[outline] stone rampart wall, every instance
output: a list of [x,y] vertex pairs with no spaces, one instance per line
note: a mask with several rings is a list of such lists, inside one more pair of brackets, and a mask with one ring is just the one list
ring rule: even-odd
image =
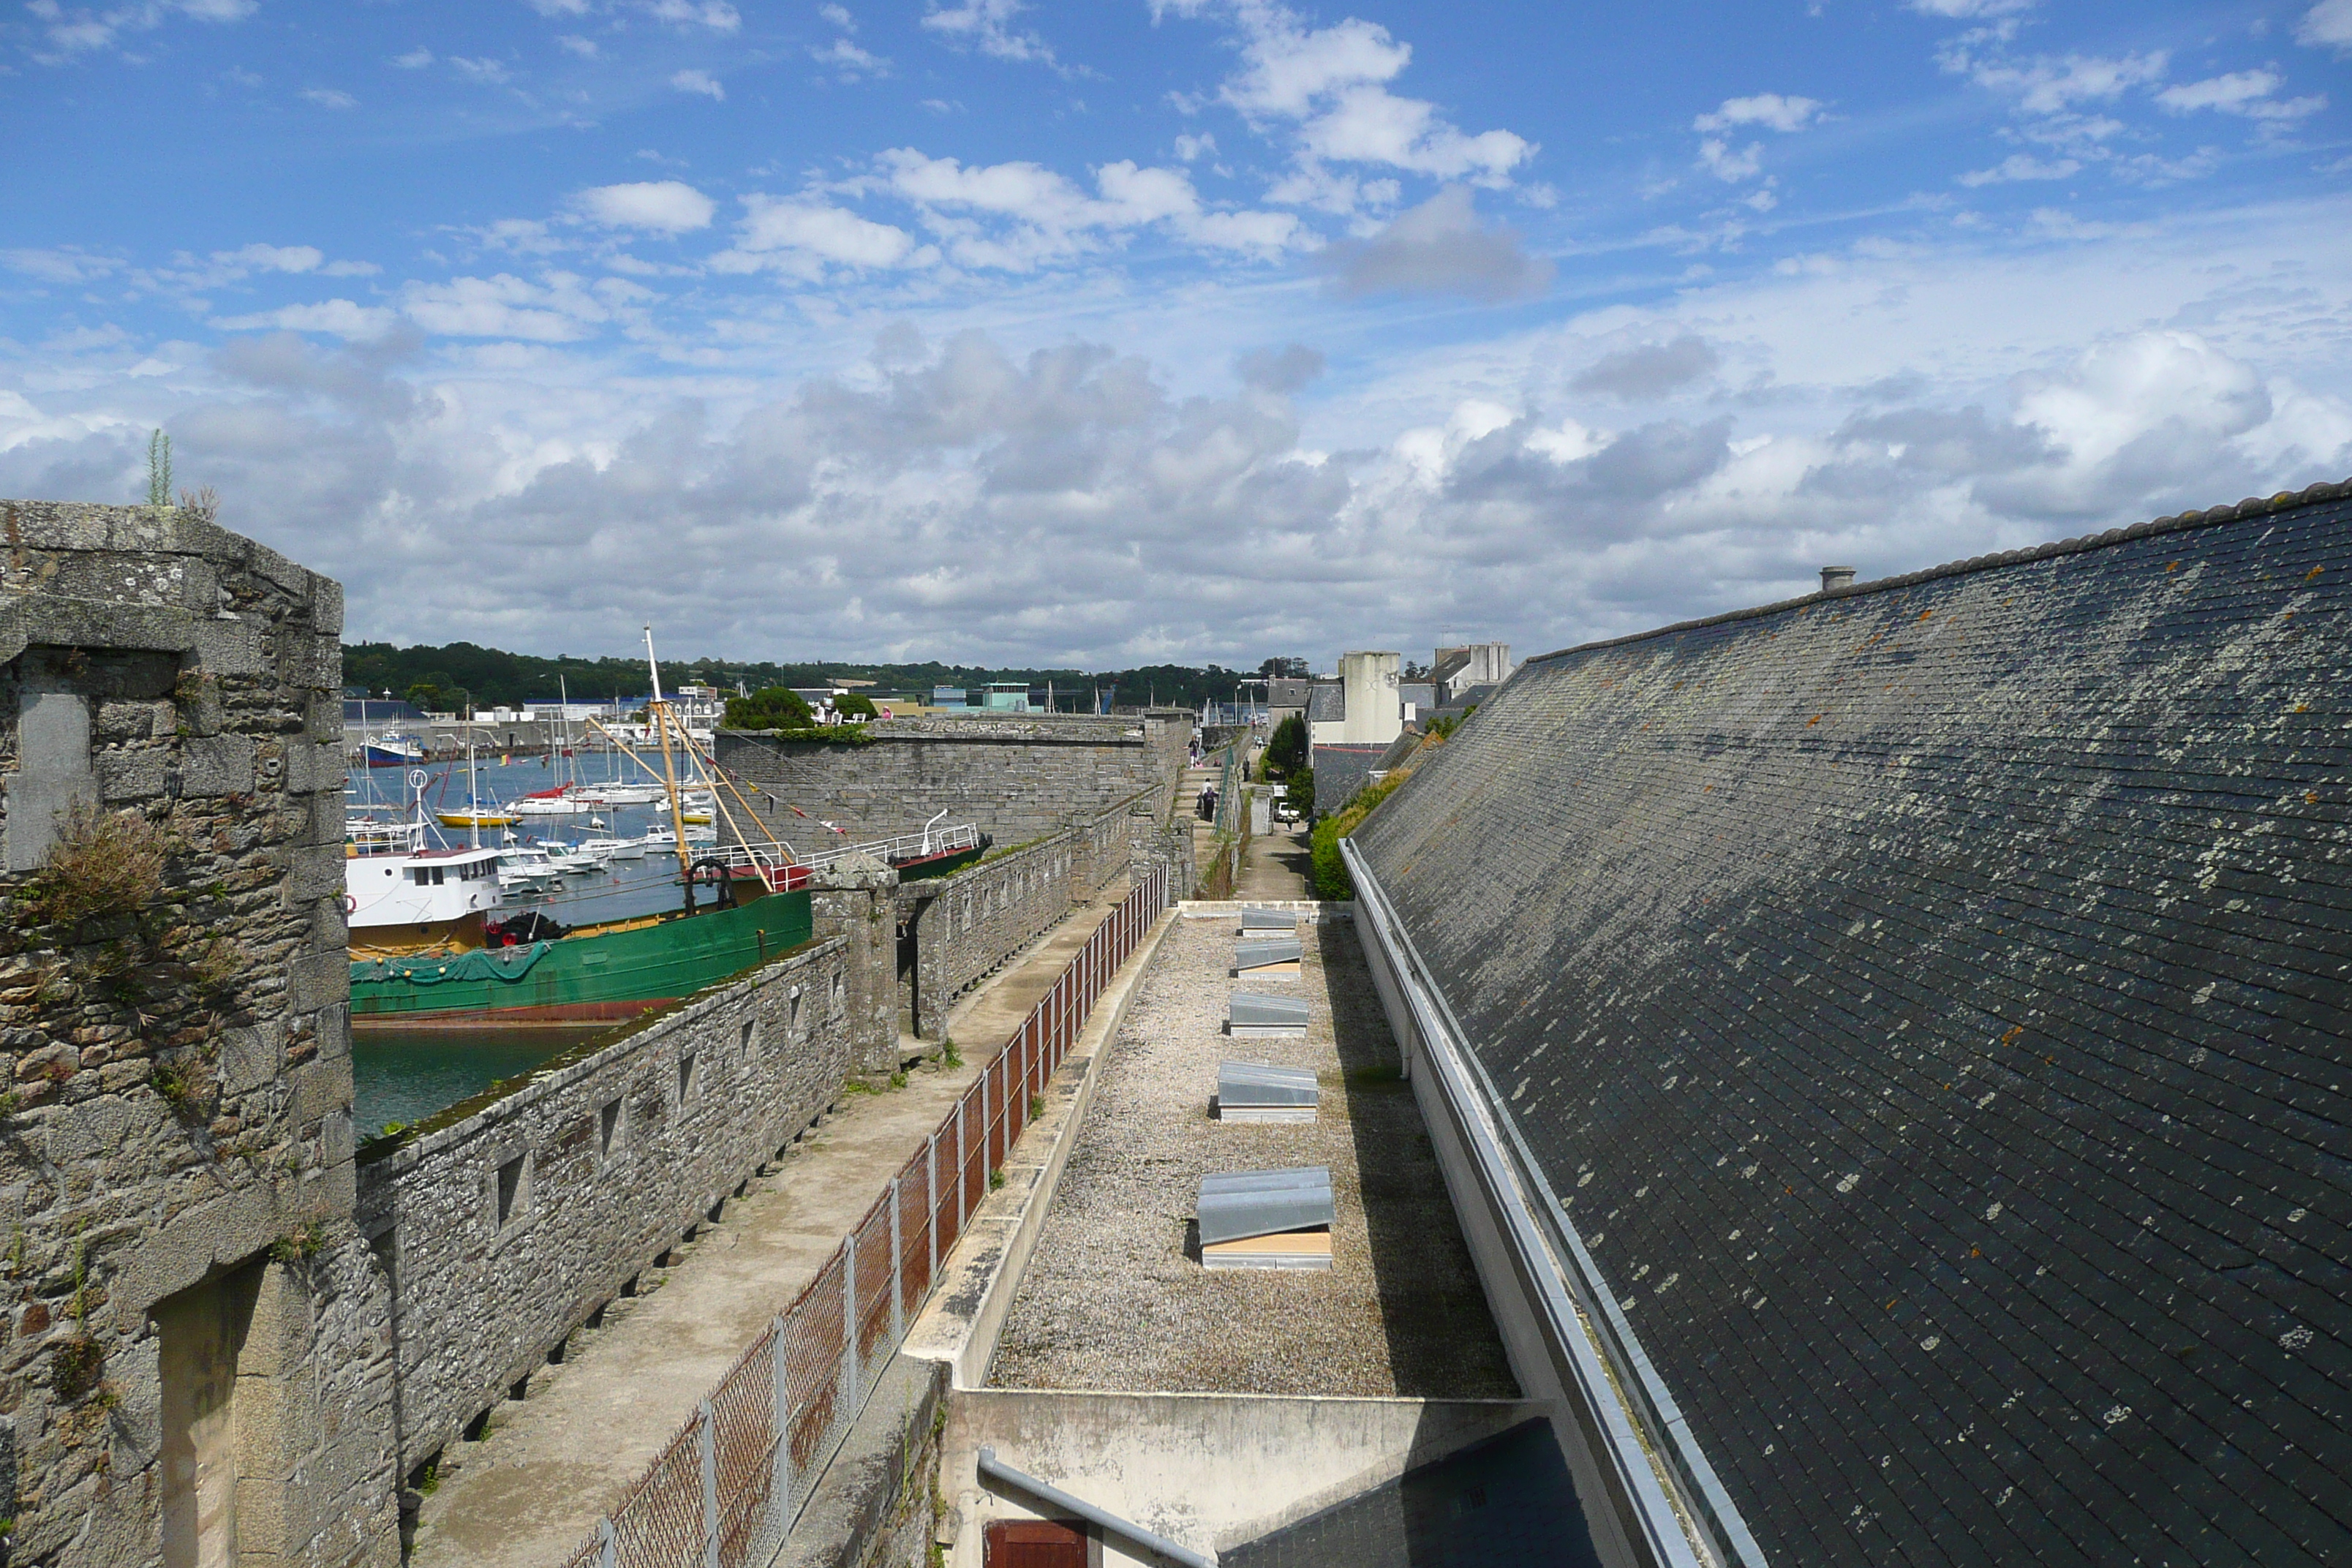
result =
[[744,784],[767,829],[802,851],[839,842],[822,822],[863,843],[919,832],[943,808],[950,824],[973,823],[1001,844],[1028,843],[1152,788],[1168,794],[1183,765],[1192,731],[1188,716],[1152,714],[1129,718],[1053,716],[881,721],[866,727],[871,739],[861,746],[790,740],[774,734],[720,731],[715,744],[719,765]]
[[409,1471],[457,1437],[597,1310],[686,1235],[837,1098],[853,1061],[853,939],[835,935],[685,1005],[614,1043],[538,1071],[524,1086],[441,1126],[426,1128],[361,1164],[358,1220],[394,1272],[401,1468]]
[[1105,897],[1117,898],[1157,864],[1181,862],[1190,877],[1189,818],[1164,828],[1154,809],[1166,807],[1165,792],[1153,785],[1081,823],[992,858],[954,876],[902,885],[898,890],[900,1013],[913,1033],[925,1039],[940,1038],[955,1000],[986,980],[1058,924],[1073,908]]
[[[13,1237],[0,1351],[0,1454],[16,1560],[137,1564],[222,1538],[226,1519],[201,1525],[165,1459],[196,1443],[204,1462],[236,1478],[235,1552],[243,1563],[341,1564],[397,1557],[392,1503],[385,1285],[348,1221],[354,1186],[342,893],[339,585],[186,510],[0,501],[0,1032],[11,1073],[0,1108],[0,1225]],[[43,872],[46,862],[109,836],[152,838],[162,874],[79,919],[40,892],[89,878]]]

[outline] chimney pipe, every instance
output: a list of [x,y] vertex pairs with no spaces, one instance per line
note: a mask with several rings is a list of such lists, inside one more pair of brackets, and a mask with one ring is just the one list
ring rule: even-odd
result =
[[1822,593],[1827,593],[1852,585],[1857,570],[1850,566],[1825,566],[1820,569]]

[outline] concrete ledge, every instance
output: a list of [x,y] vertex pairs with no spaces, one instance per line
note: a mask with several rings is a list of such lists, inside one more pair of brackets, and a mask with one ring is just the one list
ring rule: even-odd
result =
[[[977,1450],[993,1447],[1003,1461],[1194,1551],[1222,1552],[1545,1413],[1541,1405],[1519,1400],[1442,1400],[1211,1394],[989,1389],[954,1394],[940,1450],[941,1485],[950,1499],[940,1533],[955,1535],[950,1563],[980,1568],[983,1530],[989,1520],[1041,1518],[1029,1496],[1003,1490],[977,1479]],[[1102,1560],[1128,1562],[1130,1554],[1107,1540]]]
[[1045,1109],[1007,1152],[1002,1169],[1005,1184],[972,1211],[952,1253],[940,1264],[931,1302],[910,1328],[900,1352],[909,1358],[950,1363],[956,1391],[978,1389],[984,1381],[1009,1306],[1044,1226],[1045,1217],[1095,1087],[1107,1046],[1116,1036],[1140,980],[1177,918],[1165,910],[1114,977],[1069,1055],[1046,1086]]
[[[935,1431],[948,1387],[949,1369],[945,1363],[910,1359],[903,1354],[894,1357],[860,1415],[814,1489],[790,1537],[772,1560],[772,1568],[856,1568],[867,1562],[911,1563],[930,1540]],[[909,1551],[890,1539],[903,1531],[921,1543]]]

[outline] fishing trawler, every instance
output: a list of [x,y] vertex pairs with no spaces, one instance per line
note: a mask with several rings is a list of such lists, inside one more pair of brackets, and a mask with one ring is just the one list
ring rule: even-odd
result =
[[[352,933],[351,1002],[354,1027],[565,1024],[624,1019],[692,994],[812,940],[813,922],[806,884],[814,867],[773,836],[663,700],[649,627],[646,642],[654,693],[648,717],[662,760],[658,769],[613,735],[635,764],[654,779],[670,820],[638,842],[677,858],[685,907],[674,912],[569,928],[538,910],[505,913],[500,888],[501,847],[436,852],[466,865],[481,901],[450,909],[437,922],[389,922]],[[915,839],[844,847],[824,859],[862,852],[898,867],[904,879],[947,874],[985,853],[987,837],[968,826],[927,831]],[[415,820],[399,826],[421,850],[426,830],[422,773],[414,775]],[[357,837],[346,868],[355,910],[363,875]],[[730,842],[721,847],[717,830],[692,826],[715,815],[726,818]],[[696,910],[697,889],[709,889],[709,907]]]

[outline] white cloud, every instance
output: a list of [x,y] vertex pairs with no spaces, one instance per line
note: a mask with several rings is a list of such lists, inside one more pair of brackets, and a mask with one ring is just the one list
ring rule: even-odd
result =
[[864,49],[847,37],[837,37],[823,47],[811,47],[809,54],[818,64],[839,69],[845,76],[875,75],[887,74],[890,60]]
[[1192,163],[1205,155],[1212,155],[1218,152],[1214,135],[1207,133],[1196,135],[1186,133],[1176,137],[1173,144],[1176,154],[1183,162]]
[[1955,19],[1993,18],[2010,16],[2030,9],[2036,0],[1908,0],[1909,8],[1920,14]]
[[174,16],[215,24],[235,23],[252,16],[257,7],[257,0],[151,0],[104,8],[67,7],[56,0],[28,0],[25,9],[35,18],[49,51],[37,51],[36,58],[52,65],[80,53],[112,47],[124,33],[152,31]]
[[443,284],[411,284],[402,291],[403,313],[429,331],[450,336],[517,339],[544,342],[566,342],[590,335],[595,327],[611,319],[612,311],[569,274],[551,274],[546,283],[537,284],[503,273],[488,279],[462,277]]
[[1725,100],[1717,110],[1697,116],[1692,129],[1704,132],[1725,132],[1740,126],[1756,126],[1781,132],[1795,132],[1815,121],[1823,107],[1819,101],[1804,97],[1766,93]]
[[116,258],[91,255],[74,247],[54,248],[26,247],[0,249],[0,265],[18,273],[47,283],[72,284],[92,281],[119,270],[123,264]]
[[1958,177],[1961,185],[1975,188],[1999,183],[2064,179],[2079,172],[2084,165],[2074,158],[2047,161],[2021,153],[2011,155],[1991,168],[1966,173]]
[[582,36],[567,34],[558,36],[556,42],[564,50],[581,58],[596,58],[600,52],[599,47],[595,41]]
[[573,199],[574,205],[593,221],[608,227],[650,230],[675,235],[709,226],[716,207],[710,197],[678,180],[614,184],[583,190]]
[[714,258],[713,265],[722,271],[743,272],[772,268],[811,279],[823,276],[830,266],[867,271],[924,264],[937,256],[898,227],[871,221],[845,209],[820,202],[782,199],[756,195],[743,198],[747,211],[733,248]]
[[432,65],[436,58],[427,47],[419,46],[414,49],[392,58],[390,63],[398,68],[410,69],[423,68]]
[[960,46],[971,47],[992,58],[1057,67],[1056,58],[1049,46],[1034,31],[1015,31],[1012,20],[1029,7],[1021,0],[966,0],[953,6],[942,6],[934,2],[920,21],[922,26]]
[[348,340],[381,338],[392,330],[399,317],[391,310],[362,306],[350,300],[336,299],[316,303],[290,305],[267,311],[216,320],[214,326],[229,331],[275,330],[330,334]]
[[2039,58],[2021,65],[2000,62],[1969,62],[1969,73],[1979,85],[2013,97],[2021,110],[2033,114],[2058,114],[2082,103],[2113,101],[2129,88],[2161,79],[2169,58],[2164,50],[2111,58],[2069,55],[2060,58]]
[[674,73],[669,79],[669,85],[679,91],[709,96],[715,100],[723,101],[726,95],[722,84],[706,71],[695,68],[686,68]]
[[2277,121],[2302,119],[2325,108],[2326,100],[2322,94],[2279,101],[2273,97],[2284,79],[2271,69],[2248,69],[2191,83],[2174,84],[2155,94],[2158,103],[2170,112],[2183,114],[2207,109],[2263,121]]
[[731,33],[740,29],[740,16],[733,5],[722,0],[653,0],[646,9],[657,19],[677,25],[699,26],[717,32]]
[[448,63],[468,79],[487,85],[505,84],[509,79],[509,72],[502,63],[488,58],[449,57]]
[[350,110],[358,107],[358,100],[349,93],[339,89],[312,88],[304,89],[299,95],[307,101],[316,106],[332,110]]
[[817,9],[821,17],[844,30],[855,32],[856,26],[854,16],[843,5],[830,2],[821,5]]
[[[1118,161],[1097,168],[1093,196],[1059,173],[1028,162],[968,166],[952,158],[933,158],[912,148],[887,152],[879,160],[891,193],[922,208],[952,258],[964,266],[1019,271],[1094,249],[1108,237],[1137,227],[1160,224],[1197,246],[1264,256],[1278,253],[1299,242],[1304,231],[1293,215],[1263,211],[1223,212],[1206,210],[1185,171]],[[1009,221],[1009,227],[975,226],[948,215],[979,214]]]
[[1709,137],[1701,139],[1699,146],[1700,163],[1709,173],[1728,183],[1737,183],[1754,178],[1760,173],[1763,149],[1760,142],[1750,142],[1745,147],[1735,150],[1722,138]]
[[324,260],[323,253],[315,247],[307,246],[278,247],[256,242],[235,251],[218,251],[211,253],[211,260],[217,265],[245,269],[300,274],[319,269]]
[[2333,48],[2341,53],[2352,54],[2352,0],[2318,0],[2299,21],[2296,30],[2297,41],[2308,47]]
[[[1272,198],[1345,211],[1339,200],[1360,194],[1347,176],[1329,174],[1327,163],[1370,164],[1495,188],[1510,184],[1513,172],[1535,155],[1537,145],[1507,130],[1466,133],[1444,118],[1432,102],[1393,95],[1387,87],[1410,63],[1412,50],[1381,26],[1352,16],[1324,29],[1308,27],[1293,11],[1257,0],[1242,0],[1232,11],[1244,40],[1242,68],[1222,87],[1222,98],[1261,131],[1284,121],[1294,123],[1296,171],[1277,185]],[[1205,5],[1177,6],[1197,14]]]

